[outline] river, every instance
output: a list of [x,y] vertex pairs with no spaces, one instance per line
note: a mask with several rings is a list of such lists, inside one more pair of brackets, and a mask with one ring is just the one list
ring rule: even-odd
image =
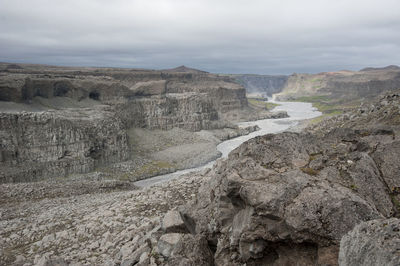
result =
[[[259,125],[260,129],[247,135],[228,140],[221,143],[217,146],[217,150],[221,152],[222,154],[221,158],[226,158],[230,152],[244,142],[254,137],[271,133],[277,133],[282,132],[298,124],[300,120],[313,118],[322,114],[314,108],[313,108],[311,103],[296,102],[274,102],[281,105],[275,107],[274,111],[286,111],[289,116],[288,118],[274,119],[267,119],[240,123],[239,126]],[[153,177],[135,182],[134,184],[139,187],[145,187],[160,183],[165,182],[174,178],[177,178],[182,175],[193,171],[197,171],[212,167],[215,161],[212,161],[202,167],[193,168],[177,171],[172,173]]]

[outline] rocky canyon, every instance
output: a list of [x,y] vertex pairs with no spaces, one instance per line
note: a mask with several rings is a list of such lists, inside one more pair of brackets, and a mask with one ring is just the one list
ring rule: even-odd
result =
[[[182,66],[174,69],[157,70],[110,68],[86,68],[0,63],[0,265],[153,265],[400,265],[400,141],[400,71],[398,67],[368,68],[358,71],[344,71],[284,76],[242,75],[218,75]],[[316,120],[298,121],[286,130],[251,138],[229,153],[228,157],[216,160],[221,154],[216,148],[221,142],[257,131],[260,127],[244,125],[238,122],[265,119],[277,119],[277,125],[288,124],[286,111],[271,111],[262,98],[257,106],[250,103],[245,95],[255,92],[284,100],[309,101],[325,115]],[[144,187],[138,187],[135,181],[205,164],[214,160],[215,165]]]
[[[143,132],[134,129],[156,130],[167,131],[176,128],[181,129],[181,133],[186,135],[203,130],[219,130],[232,131],[230,136],[246,133],[232,123],[242,120],[272,117],[281,117],[285,114],[273,114],[252,109],[248,106],[245,89],[228,78],[184,67],[162,71],[122,69],[67,68],[33,65],[22,65],[2,64],[0,75],[0,132],[1,136],[0,157],[1,171],[0,182],[10,182],[33,181],[49,177],[62,177],[72,174],[87,173],[99,168],[126,161],[132,160],[138,173],[132,174],[132,178],[139,178],[165,171],[190,166],[163,160],[142,158],[140,142]],[[211,157],[202,159],[202,164],[218,155],[212,148],[213,144],[209,142]],[[157,152],[174,145],[170,143],[163,143],[163,147],[155,147],[152,152]],[[205,143],[210,141],[197,137],[196,142]],[[189,141],[180,144],[193,144]]]

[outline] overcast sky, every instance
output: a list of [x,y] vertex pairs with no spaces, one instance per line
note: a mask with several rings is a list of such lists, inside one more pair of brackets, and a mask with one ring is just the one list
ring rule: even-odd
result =
[[196,0],[0,0],[0,61],[80,66],[107,66],[161,69],[184,65],[218,73],[289,74],[295,72],[316,72],[346,69],[356,70],[368,66],[383,66],[400,63],[400,0]]

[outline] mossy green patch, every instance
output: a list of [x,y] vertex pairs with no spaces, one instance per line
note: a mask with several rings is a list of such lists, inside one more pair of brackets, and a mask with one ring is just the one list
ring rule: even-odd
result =
[[320,78],[315,78],[310,80],[312,81],[310,82],[317,83],[321,83],[323,80]]
[[334,99],[327,95],[316,95],[314,96],[309,96],[299,97],[294,100],[294,101],[301,102],[307,102],[312,103],[313,107],[317,108],[319,110],[318,111],[322,112],[322,115],[311,120],[310,124],[315,124],[320,122],[326,118],[331,116],[343,114],[344,110],[350,107],[349,105],[335,99]]
[[321,152],[317,152],[319,153],[315,153],[309,154],[309,162],[313,161],[314,160],[320,155],[323,153]]
[[298,102],[312,102],[310,103],[325,101],[329,101],[332,99],[327,95],[315,95],[313,96],[304,96],[295,98],[293,101]]
[[301,170],[301,171],[307,174],[315,176],[316,175],[320,172],[312,168],[308,167],[304,167],[299,169]]
[[313,118],[310,122],[310,124],[315,124],[320,122],[326,118],[329,117],[336,115],[342,114],[344,112],[342,111],[338,110],[333,112],[325,114],[324,114],[315,118]]
[[355,190],[353,191],[358,191],[358,187],[354,184],[351,184],[350,187],[350,189]]
[[138,168],[134,173],[135,176],[146,176],[150,175],[151,176],[157,174],[163,170],[167,169],[174,168],[177,166],[173,164],[165,161],[152,161],[152,162],[145,164]]
[[395,210],[395,217],[400,217],[400,202],[396,196],[397,195],[391,194],[390,195],[390,196],[393,206]]
[[279,104],[270,102],[262,100],[263,99],[255,98],[248,98],[248,102],[252,105],[257,107],[264,108],[268,110],[271,110],[277,106],[281,105]]

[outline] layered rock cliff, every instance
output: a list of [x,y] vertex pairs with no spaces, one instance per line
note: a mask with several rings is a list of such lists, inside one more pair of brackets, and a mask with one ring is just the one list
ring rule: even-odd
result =
[[99,166],[126,160],[130,157],[126,132],[121,121],[112,111],[110,107],[101,106],[91,109],[68,109],[60,111],[56,110],[41,112],[0,113],[0,134],[1,138],[0,147],[0,182],[12,182],[33,181],[49,177],[62,177],[74,173],[86,173],[93,170]]

